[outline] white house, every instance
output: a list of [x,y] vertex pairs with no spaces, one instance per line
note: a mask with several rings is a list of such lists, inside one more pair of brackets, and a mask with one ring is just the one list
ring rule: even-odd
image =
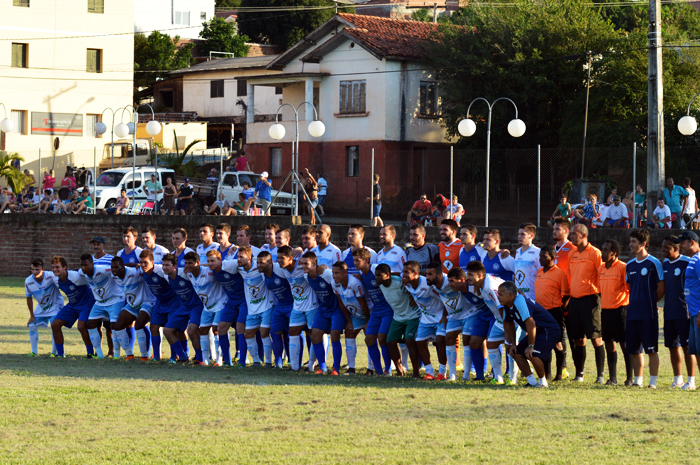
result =
[[172,37],[179,36],[184,39],[197,39],[202,29],[202,24],[212,19],[215,15],[215,0],[143,0],[135,2],[134,9],[134,31],[149,35],[152,31],[157,30]]

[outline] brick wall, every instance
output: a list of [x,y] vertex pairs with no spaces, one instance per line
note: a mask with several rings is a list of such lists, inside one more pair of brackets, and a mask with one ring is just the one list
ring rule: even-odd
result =
[[[172,249],[171,233],[175,228],[184,227],[188,232],[188,246],[195,248],[199,241],[198,231],[200,224],[207,222],[217,224],[221,221],[216,217],[191,216],[187,217],[167,216],[163,217],[91,216],[79,216],[28,214],[1,214],[0,219],[0,276],[28,276],[31,259],[42,258],[47,264],[53,255],[63,255],[71,267],[78,267],[80,254],[92,252],[89,242],[97,234],[105,238],[107,253],[114,254],[122,248],[121,231],[129,225],[139,230],[149,226],[157,230],[157,243]],[[599,248],[607,238],[618,240],[622,246],[623,259],[629,259],[628,244],[629,230],[594,229],[590,231],[590,241]],[[272,219],[262,217],[225,219],[234,231],[240,224],[248,224],[252,230],[251,244],[259,246],[264,242],[264,227]],[[517,227],[500,228],[503,246],[514,253],[517,248]],[[291,226],[291,219],[287,217],[274,217],[272,221],[292,230],[292,246],[300,246],[302,226]],[[347,247],[347,225],[332,225],[332,242],[343,250]],[[652,230],[650,253],[660,259],[660,243],[670,231]],[[379,228],[366,228],[365,244],[379,250]],[[536,245],[552,244],[551,229],[541,227],[536,238]],[[397,244],[404,246],[409,241],[409,228],[399,227],[397,231]],[[429,228],[427,242],[439,243],[439,232],[437,228]],[[484,228],[480,228],[480,238]]]
[[[198,117],[197,112],[192,111],[188,112],[182,112],[160,113],[155,113],[155,120],[162,123],[169,122],[196,122]],[[153,119],[152,115],[150,113],[139,113],[139,123],[147,123]]]

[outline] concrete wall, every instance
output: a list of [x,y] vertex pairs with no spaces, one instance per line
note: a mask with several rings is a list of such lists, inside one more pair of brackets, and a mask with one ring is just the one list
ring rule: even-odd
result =
[[[134,31],[149,35],[152,31],[157,30],[172,37],[177,36],[188,39],[197,39],[202,29],[201,24],[205,21],[209,21],[215,16],[215,0],[144,0],[136,2],[133,20]],[[176,24],[173,12],[190,12],[189,24]],[[206,16],[204,20],[200,19],[203,12]]]

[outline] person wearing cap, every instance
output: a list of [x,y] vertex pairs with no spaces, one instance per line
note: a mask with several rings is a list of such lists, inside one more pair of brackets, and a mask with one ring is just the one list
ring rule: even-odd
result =
[[182,215],[187,215],[190,201],[193,197],[193,188],[190,184],[190,180],[187,176],[184,181],[180,188],[177,198],[177,214]]
[[612,204],[606,208],[602,219],[603,227],[607,227],[620,228],[625,226],[628,219],[629,218],[627,208],[624,204],[621,203],[621,199],[619,195],[612,195]]
[[126,194],[126,189],[122,188],[120,196],[117,200],[115,206],[110,208],[106,208],[102,210],[102,213],[106,215],[109,214],[118,214],[122,213],[122,211],[127,209],[129,205],[130,200]]
[[157,194],[163,193],[163,187],[161,182],[157,180],[157,177],[155,173],[151,173],[150,180],[145,182],[145,187],[147,194],[147,201],[154,201],[155,205],[156,214],[159,213],[158,209],[157,198]]
[[261,205],[266,216],[270,216],[271,194],[271,183],[268,178],[268,172],[265,171],[261,173],[260,178],[256,184],[254,194],[255,198]]
[[700,279],[700,238],[695,232],[685,230],[680,237],[674,239],[674,243],[678,243],[683,254],[691,258],[686,268],[685,277],[685,294],[690,322],[688,345],[690,355],[700,356]]

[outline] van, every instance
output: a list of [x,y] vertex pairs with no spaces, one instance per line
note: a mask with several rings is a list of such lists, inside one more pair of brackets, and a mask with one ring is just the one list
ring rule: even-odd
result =
[[[127,197],[132,198],[132,193],[134,201],[144,201],[148,198],[144,189],[145,182],[150,180],[150,176],[155,173],[163,186],[165,186],[167,178],[171,178],[174,186],[175,184],[175,173],[172,169],[164,168],[156,168],[152,166],[146,167],[138,167],[135,171],[135,179],[133,168],[117,168],[104,171],[97,179],[97,184],[95,188],[96,204],[96,209],[114,208],[123,187],[127,192]],[[158,203],[162,202],[163,195],[161,192],[157,197]]]

